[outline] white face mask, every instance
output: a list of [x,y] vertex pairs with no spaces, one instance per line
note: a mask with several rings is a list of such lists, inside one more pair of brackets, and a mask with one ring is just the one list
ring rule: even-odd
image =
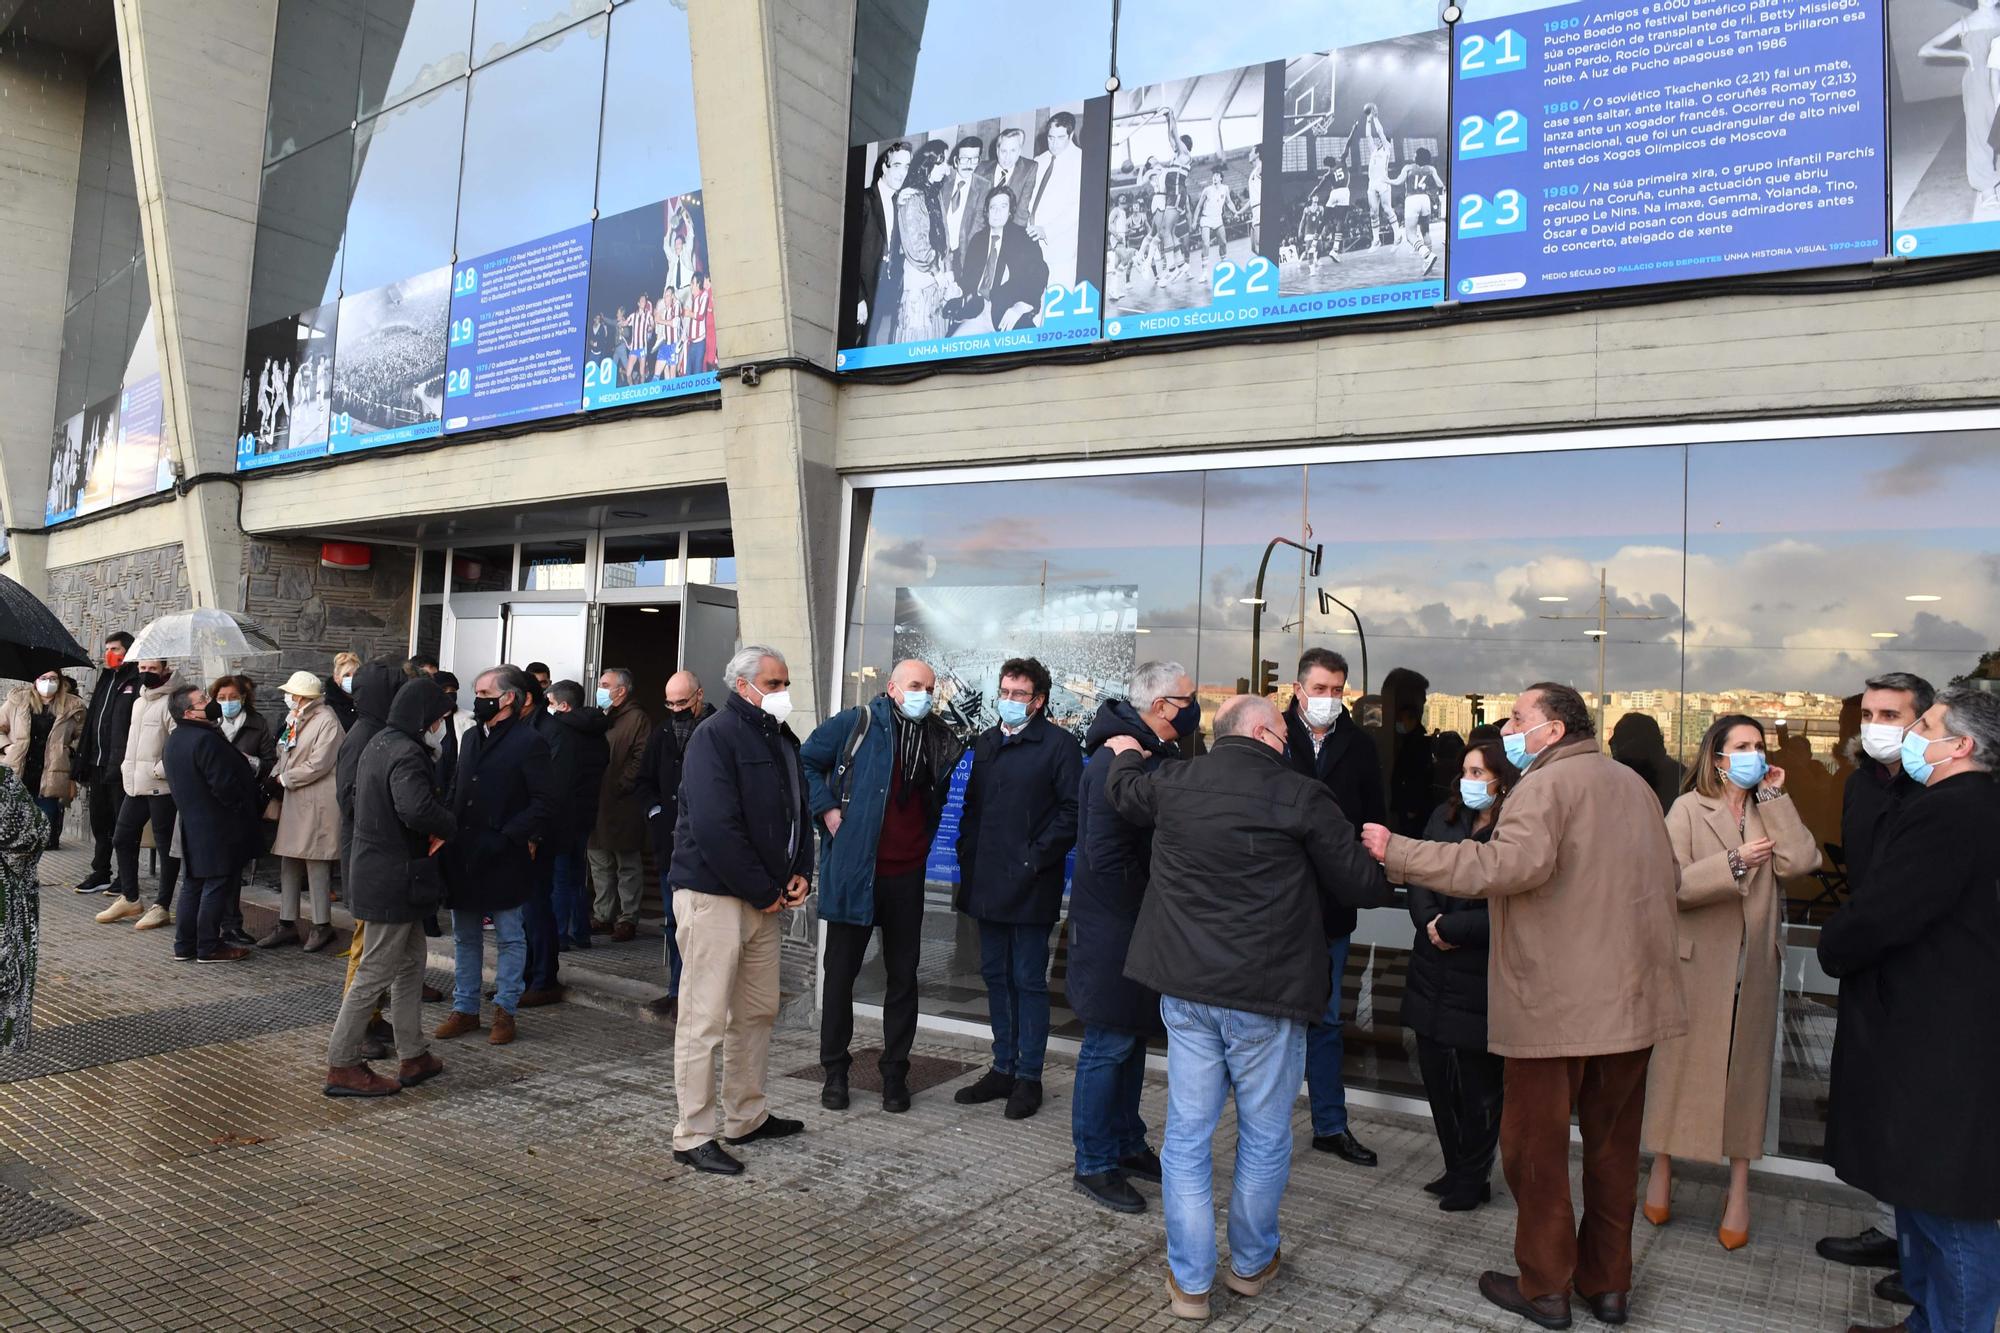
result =
[[434,755],[442,752],[444,737],[444,723],[441,722],[423,734],[423,739],[426,746]]
[[1324,697],[1308,697],[1304,699],[1304,716],[1309,725],[1316,730],[1323,730],[1332,725],[1339,715],[1342,706],[1339,698],[1331,696]]
[[42,697],[51,699],[57,692],[59,687],[57,682],[53,680],[42,679],[36,681],[36,688]]
[[[761,695],[760,707],[782,725],[793,712],[794,707],[789,690],[783,690]],[[753,684],[752,691],[757,688]]]
[[1866,723],[1861,726],[1861,748],[1866,755],[1882,763],[1891,763],[1899,759],[1905,729],[1891,724]]

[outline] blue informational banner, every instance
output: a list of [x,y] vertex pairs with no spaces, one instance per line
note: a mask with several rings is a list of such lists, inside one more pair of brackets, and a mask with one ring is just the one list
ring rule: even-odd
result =
[[585,319],[590,277],[591,227],[590,223],[457,264],[452,279],[443,429],[453,432],[545,418],[579,410],[584,358]]
[[947,798],[941,816],[939,827],[926,861],[926,878],[929,882],[956,885],[960,878],[956,846],[959,835],[973,757],[969,748],[952,773]]
[[1495,18],[1462,20],[1454,32],[1451,280],[1458,300],[1478,301],[1864,262],[1885,252],[1884,0],[1815,0],[1780,7],[1733,0],[1682,0],[1676,4],[1551,4]]

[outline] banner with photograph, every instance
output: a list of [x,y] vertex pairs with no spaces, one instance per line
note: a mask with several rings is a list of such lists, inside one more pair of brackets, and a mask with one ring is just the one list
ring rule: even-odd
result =
[[580,393],[585,410],[625,406],[717,388],[719,353],[702,196],[699,190],[600,219],[594,226],[588,278],[588,313]]
[[335,454],[436,437],[440,434],[447,367],[447,336],[453,268],[447,266],[344,299],[340,303],[333,374],[329,449]]
[[160,376],[150,375],[125,388],[119,398],[118,442],[113,500],[123,502],[168,490],[173,484],[172,468],[164,450],[164,401]]
[[333,359],[339,304],[329,303],[291,318],[277,320],[249,331],[240,399],[237,468],[243,470],[323,455],[327,448],[332,411]]
[[88,407],[82,415],[82,483],[75,510],[78,515],[87,514],[104,508],[115,502],[117,463],[120,429],[119,396],[112,396]]
[[84,421],[87,413],[77,413],[56,425],[52,442],[50,478],[45,502],[44,525],[51,526],[77,516],[84,486],[85,470],[84,447]]
[[1990,5],[1967,6],[1948,0],[1908,0],[1888,7],[1892,246],[1895,254],[1911,259],[2000,249],[2000,96],[2000,9]]
[[1454,35],[1451,280],[1456,297],[1467,302],[1863,262],[1884,253],[1885,146],[1882,0],[1833,0],[1798,12],[1726,0],[1687,0],[1671,10],[1629,4],[1602,11],[1557,1],[1500,17],[1458,23]]
[[[1420,31],[1352,41],[1292,58],[1122,91],[1113,100],[1105,336],[1114,340],[1344,316],[1442,302],[1447,78],[1445,31],[1429,26]],[[1357,37],[1380,29],[1378,18],[1355,16],[1344,25]]]
[[850,152],[838,367],[845,371],[1094,341],[1101,333],[1105,172],[1110,98],[1096,99],[997,116],[856,146]]
[[445,431],[449,432],[533,420],[576,411],[584,356],[584,325],[590,269],[591,227],[587,224],[461,263],[453,275],[447,354]]

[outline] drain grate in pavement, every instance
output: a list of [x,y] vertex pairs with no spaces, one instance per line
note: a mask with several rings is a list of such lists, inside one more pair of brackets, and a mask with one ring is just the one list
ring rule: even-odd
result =
[[[925,1091],[951,1081],[981,1066],[957,1060],[914,1054],[910,1057],[909,1086],[913,1093]],[[855,1091],[880,1092],[882,1084],[878,1064],[882,1051],[880,1047],[866,1047],[852,1050],[853,1062],[849,1075],[850,1088]],[[789,1073],[787,1077],[818,1083],[824,1080],[824,1068],[816,1063]]]
[[336,984],[301,987],[264,996],[231,999],[70,1024],[36,1033],[30,1052],[0,1061],[1,1084],[295,1029],[331,1020],[338,1010],[342,987]]
[[4,1186],[0,1186],[0,1248],[4,1248],[93,1222],[90,1217],[41,1200]]

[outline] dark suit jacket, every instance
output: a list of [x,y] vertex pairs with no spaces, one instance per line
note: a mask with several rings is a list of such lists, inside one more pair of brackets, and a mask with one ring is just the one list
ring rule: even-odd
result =
[[[554,801],[550,786],[550,747],[529,722],[511,718],[489,733],[477,725],[464,736],[451,808],[458,830],[447,866],[451,908],[489,913],[520,906],[531,895],[537,871],[528,849],[530,843],[546,844]],[[544,844],[537,852],[548,856],[552,850]]]
[[967,183],[964,207],[956,230],[950,225],[950,209],[951,193],[958,183],[955,175],[946,178],[942,188],[941,201],[946,221],[947,248],[954,261],[980,233],[986,229],[986,201],[991,187],[989,181],[976,170]]
[[[1049,269],[1041,250],[1021,226],[1010,222],[1000,235],[1000,267],[990,295],[993,322],[997,328],[1006,311],[1016,303],[1025,302],[1031,310],[1013,328],[1028,328],[1037,326],[1043,294],[1048,283]],[[982,228],[962,253],[957,279],[962,292],[956,313],[960,319],[972,319],[977,313],[977,287],[983,276],[993,238],[990,229]]]
[[855,300],[866,301],[872,322],[885,301],[893,305],[899,298],[900,270],[891,241],[892,223],[882,193],[872,181],[850,199],[848,233],[858,238],[851,250],[850,282],[843,298],[841,347],[857,347],[865,344],[867,327],[856,320]]
[[254,770],[214,726],[183,721],[168,734],[161,760],[178,813],[183,864],[189,879],[209,879],[231,876],[256,855],[259,802]]
[[[1026,222],[1030,214],[1039,172],[1039,164],[1031,154],[1025,151],[1015,164],[1014,173],[1007,186],[1016,200],[1012,217],[1015,222]],[[979,172],[985,181],[989,192],[1000,185],[998,160],[983,165]]]

